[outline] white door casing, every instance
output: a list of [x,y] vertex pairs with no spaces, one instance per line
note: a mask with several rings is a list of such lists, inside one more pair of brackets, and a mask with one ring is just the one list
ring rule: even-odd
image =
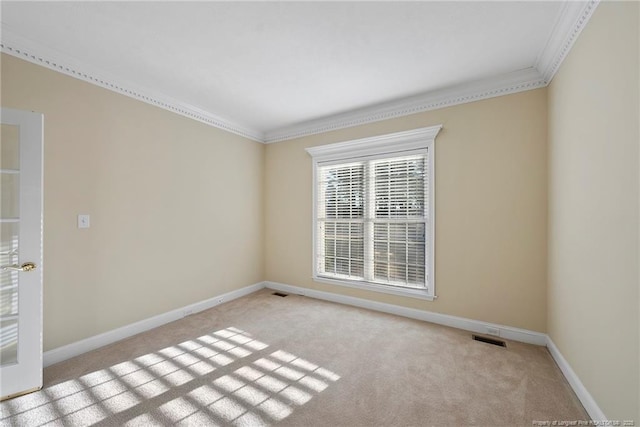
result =
[[[0,399],[4,399],[42,388],[42,276],[43,194],[43,114],[2,108],[0,119],[2,124],[2,133],[0,161],[2,188],[0,207],[0,270],[2,293],[2,303],[0,307]],[[30,264],[36,264],[34,269]]]

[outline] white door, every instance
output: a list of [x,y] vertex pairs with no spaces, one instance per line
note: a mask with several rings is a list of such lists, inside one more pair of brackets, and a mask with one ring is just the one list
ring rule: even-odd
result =
[[0,400],[40,389],[42,385],[42,210],[43,118],[41,114],[2,108],[0,118],[1,123],[0,146],[0,179],[1,183],[0,204]]

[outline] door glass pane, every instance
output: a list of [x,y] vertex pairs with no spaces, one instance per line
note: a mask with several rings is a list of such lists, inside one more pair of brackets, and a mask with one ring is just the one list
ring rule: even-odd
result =
[[0,175],[0,215],[2,219],[19,218],[19,175],[16,173],[6,173],[3,171]]
[[[18,276],[18,272],[6,271],[0,271],[0,316],[15,316],[18,312],[17,292]],[[0,224],[0,266],[12,265],[18,263],[18,231],[19,225],[16,221],[15,223],[4,223]]]
[[[17,264],[19,259],[18,255],[19,225],[19,135],[17,126],[3,124],[0,131],[0,265],[4,266]],[[0,271],[0,365],[4,365],[17,363],[18,335],[18,284],[19,276],[17,272],[7,271]]]
[[19,170],[19,127],[17,126],[5,124],[1,124],[0,131],[0,169],[6,169]]
[[17,318],[12,320],[0,321],[0,341],[2,341],[2,345],[0,348],[0,365],[4,366],[5,365],[17,363],[18,326]]
[[[7,277],[10,276],[15,276],[17,273],[3,273],[2,279],[3,285],[0,291],[0,314],[4,317],[17,315],[18,310],[17,291],[17,287],[13,283],[16,281],[14,277]],[[4,286],[6,282],[9,286]]]

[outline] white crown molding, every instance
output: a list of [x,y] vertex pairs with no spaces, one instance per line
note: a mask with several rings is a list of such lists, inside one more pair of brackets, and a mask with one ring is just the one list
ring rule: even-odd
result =
[[283,128],[265,132],[265,143],[272,143],[374,122],[441,108],[544,87],[548,85],[568,54],[579,35],[590,19],[600,0],[590,0],[586,1],[565,1],[550,37],[536,61],[534,67],[482,80],[433,91],[416,96],[347,112]]
[[60,52],[46,47],[20,36],[3,25],[0,43],[0,51],[161,108],[259,142],[272,143],[380,121],[495,97],[541,88],[549,84],[579,35],[590,19],[600,0],[565,1],[553,30],[545,47],[538,56],[534,67],[432,91],[418,95],[375,105],[264,132],[234,123],[195,106],[182,102],[160,93],[107,75]]
[[566,1],[563,5],[553,30],[546,45],[539,55],[535,64],[535,68],[540,72],[543,77],[545,84],[549,84],[565,59],[579,35],[588,22],[599,3],[599,0],[590,0],[588,1]]
[[238,124],[206,111],[198,107],[179,101],[156,90],[151,90],[100,71],[93,68],[63,53],[18,35],[4,24],[2,26],[0,48],[2,52],[101,87],[152,105],[258,142],[264,142],[263,133]]
[[540,88],[546,85],[545,81],[535,68],[525,69],[485,79],[479,80],[429,92],[423,94],[359,109],[271,131],[265,133],[265,143],[272,143],[330,131],[418,113],[495,97]]

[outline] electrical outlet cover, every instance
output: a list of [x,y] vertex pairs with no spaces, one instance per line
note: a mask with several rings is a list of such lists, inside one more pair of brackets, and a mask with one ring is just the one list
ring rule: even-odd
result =
[[79,214],[77,217],[77,224],[78,228],[89,228],[90,226],[90,215],[86,214]]

